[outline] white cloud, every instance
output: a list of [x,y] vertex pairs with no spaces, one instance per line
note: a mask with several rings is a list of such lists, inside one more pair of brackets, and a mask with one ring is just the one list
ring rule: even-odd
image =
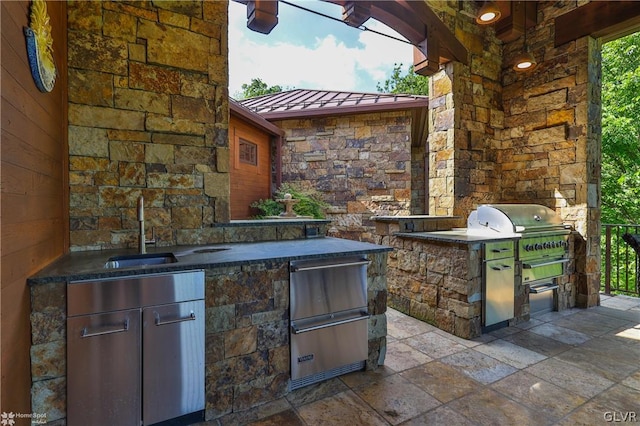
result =
[[[351,47],[331,34],[316,38],[314,42],[305,46],[292,42],[275,41],[267,36],[256,37],[247,37],[245,6],[230,1],[229,12],[229,92],[232,96],[241,91],[241,85],[249,82],[254,78],[259,78],[267,84],[309,89],[319,89],[376,92],[375,84],[389,77],[395,63],[403,63],[407,68],[412,62],[412,49],[410,45],[381,36],[368,31],[362,32],[352,29],[359,43],[352,43],[359,47]],[[379,22],[369,20],[364,26],[382,32],[393,33],[396,38],[400,36]],[[292,33],[288,39],[300,42],[300,38]]]

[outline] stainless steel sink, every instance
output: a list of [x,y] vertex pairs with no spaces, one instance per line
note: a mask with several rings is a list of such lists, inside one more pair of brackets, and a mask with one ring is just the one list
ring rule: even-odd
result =
[[110,257],[105,264],[104,268],[110,269],[134,267],[138,266],[157,265],[174,263],[178,261],[173,253],[147,253],[145,254],[137,254],[117,256]]

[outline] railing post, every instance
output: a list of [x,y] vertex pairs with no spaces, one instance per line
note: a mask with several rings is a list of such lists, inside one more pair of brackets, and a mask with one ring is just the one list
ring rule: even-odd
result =
[[605,225],[605,286],[605,294],[611,294],[611,228],[609,225]]

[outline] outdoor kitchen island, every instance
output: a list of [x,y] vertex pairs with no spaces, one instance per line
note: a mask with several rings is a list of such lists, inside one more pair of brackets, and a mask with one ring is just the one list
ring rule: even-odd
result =
[[367,269],[368,347],[367,369],[374,369],[383,362],[386,349],[386,255],[390,248],[372,244],[333,238],[316,237],[279,241],[187,246],[159,247],[149,252],[173,252],[178,259],[176,263],[121,269],[104,269],[105,260],[114,254],[133,253],[133,249],[70,253],[29,279],[32,307],[31,321],[32,335],[31,360],[32,382],[32,405],[34,412],[47,413],[48,422],[66,418],[67,370],[74,367],[66,364],[67,285],[69,281],[105,279],[194,270],[205,270],[205,420],[224,419],[231,422],[244,423],[264,415],[266,410],[289,392],[290,377],[289,276],[289,261],[333,259],[358,256],[369,261]]
[[[480,234],[468,233],[466,228],[459,227],[464,221],[459,217],[444,217],[421,215],[399,217],[395,216],[374,217],[378,238],[376,242],[394,247],[394,251],[389,254],[387,268],[388,306],[433,325],[456,336],[468,339],[474,338],[494,328],[513,325],[530,320],[530,286],[523,282],[522,263],[516,261],[509,271],[511,278],[510,292],[508,297],[512,297],[511,316],[492,327],[485,327],[487,301],[484,256],[485,247],[497,245],[497,251],[509,250],[513,253],[517,250],[521,239],[521,234]],[[575,306],[575,290],[568,272],[574,267],[573,262],[569,260],[564,267],[566,273],[553,279],[558,286],[553,292],[554,309],[562,310]],[[568,259],[572,258],[573,244],[568,244]]]

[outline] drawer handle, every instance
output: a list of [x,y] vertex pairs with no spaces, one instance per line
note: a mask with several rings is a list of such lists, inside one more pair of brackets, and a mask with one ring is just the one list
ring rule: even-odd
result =
[[127,318],[122,325],[117,328],[90,333],[88,327],[83,327],[81,334],[81,338],[85,338],[98,336],[111,334],[116,333],[125,332],[129,330],[129,319]]
[[492,249],[491,251],[494,253],[498,253],[507,252],[513,250],[510,248],[501,248],[497,249]]
[[162,321],[159,314],[157,312],[156,314],[155,325],[158,326],[176,323],[196,320],[196,316],[194,312],[192,310],[189,315],[190,316],[175,319],[166,321]]
[[491,266],[492,269],[498,271],[509,270],[513,268],[509,265],[502,265],[500,266]]
[[364,260],[356,262],[340,263],[324,265],[313,266],[305,267],[300,267],[296,266],[292,267],[292,272],[297,272],[322,269],[336,268],[341,267],[366,265],[370,263],[368,260]]
[[341,325],[362,320],[367,319],[371,316],[366,312],[362,312],[359,316],[338,321],[326,323],[320,325],[303,328],[299,328],[296,324],[292,322],[291,326],[294,334],[299,334],[303,333],[322,329],[335,326]]

